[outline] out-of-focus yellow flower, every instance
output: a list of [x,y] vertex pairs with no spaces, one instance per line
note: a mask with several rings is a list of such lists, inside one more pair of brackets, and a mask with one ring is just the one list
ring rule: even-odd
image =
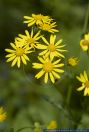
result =
[[44,41],[45,45],[41,44],[37,44],[37,47],[36,48],[43,50],[45,51],[43,51],[38,55],[43,55],[47,56],[45,57],[50,56],[51,59],[55,58],[54,57],[54,56],[59,57],[63,57],[64,59],[64,55],[61,53],[67,51],[63,49],[62,49],[65,45],[60,44],[62,43],[62,39],[59,39],[55,44],[56,36],[57,35],[50,35],[50,42],[48,42],[43,36],[42,39]]
[[41,129],[40,128],[36,128],[32,131],[35,132],[41,132]]
[[39,122],[35,122],[34,124],[35,128],[34,128],[33,132],[41,132],[41,130],[42,132],[41,127]]
[[48,23],[53,20],[48,16],[46,16],[39,14],[35,15],[37,14],[32,14],[31,18],[30,16],[24,16],[25,19],[27,19],[23,22],[28,24],[28,28],[29,27],[35,24],[38,25],[42,24],[43,23]]
[[47,127],[47,129],[57,129],[57,122],[53,120],[54,121],[51,121]]
[[61,69],[59,69],[65,65],[62,63],[58,63],[62,60],[61,59],[55,60],[57,61],[51,62],[54,61],[48,58],[50,57],[45,57],[41,58],[43,57],[38,57],[38,58],[41,63],[33,63],[33,68],[37,69],[41,69],[41,70],[38,74],[37,73],[35,77],[38,79],[44,75],[45,77],[44,78],[44,82],[47,83],[48,81],[48,76],[49,76],[53,84],[55,82],[55,78],[58,78],[59,80],[60,76],[59,74],[64,72],[65,71]]
[[82,83],[82,87],[81,85],[77,90],[79,91],[84,90],[84,96],[89,95],[89,81],[86,71],[84,71],[84,74],[80,74],[80,76],[75,77]]
[[17,62],[18,69],[20,66],[21,61],[24,62],[22,63],[26,65],[28,63],[25,61],[29,61],[29,59],[27,55],[25,54],[28,54],[32,52],[29,47],[25,47],[21,45],[20,45],[17,43],[13,44],[15,43],[10,43],[10,44],[13,49],[6,49],[4,50],[10,54],[6,55],[6,57],[7,59],[8,57],[7,62],[13,61],[12,62],[11,66],[13,67]]
[[41,23],[39,27],[41,30],[47,31],[51,33],[58,32],[60,31],[54,28],[58,25],[56,25],[56,22],[55,22],[51,23]]
[[78,63],[79,62],[77,57],[70,57],[68,60],[68,64],[71,66],[76,66]]
[[0,122],[2,122],[6,119],[7,115],[7,113],[5,112],[3,107],[0,107]]
[[16,38],[16,40],[24,45],[28,46],[32,48],[35,48],[36,44],[40,42],[37,41],[40,39],[41,35],[40,36],[40,31],[38,31],[34,36],[33,30],[32,28],[31,35],[29,33],[26,29],[25,31],[26,35],[19,34],[19,37]]
[[84,40],[83,38],[80,42],[80,45],[83,51],[87,51],[89,47],[89,33],[84,35]]

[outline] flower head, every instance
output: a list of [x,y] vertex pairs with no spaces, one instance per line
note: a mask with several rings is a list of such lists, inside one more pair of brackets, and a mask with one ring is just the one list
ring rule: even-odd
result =
[[12,62],[11,66],[13,67],[17,62],[18,69],[20,66],[21,61],[24,62],[22,63],[26,65],[28,63],[25,61],[29,61],[29,59],[27,55],[25,54],[28,54],[32,52],[29,47],[24,47],[23,45],[19,45],[18,43],[13,44],[15,43],[10,43],[10,44],[13,49],[6,49],[4,50],[10,54],[6,55],[6,57],[7,59],[8,57],[7,62],[13,61]]
[[71,66],[76,66],[78,63],[78,58],[74,57],[70,57],[68,60],[68,64]]
[[30,16],[25,16],[23,17],[27,20],[24,21],[24,23],[28,23],[28,27],[29,27],[35,24],[38,25],[42,24],[43,23],[48,23],[53,20],[48,16],[46,16],[39,14],[35,15],[37,14],[32,14],[31,18]]
[[89,33],[84,35],[84,40],[83,38],[80,42],[80,45],[83,51],[87,51],[89,47]]
[[86,71],[84,71],[84,74],[80,74],[80,76],[75,77],[82,83],[82,87],[81,85],[77,90],[79,91],[84,90],[84,96],[89,95],[89,81]]
[[51,59],[55,57],[53,56],[59,57],[63,57],[64,59],[64,55],[61,53],[67,51],[63,49],[62,49],[65,45],[60,44],[62,43],[62,39],[59,39],[55,44],[56,36],[57,35],[50,35],[50,41],[48,42],[43,36],[42,39],[44,41],[45,45],[41,44],[37,44],[37,47],[36,48],[43,50],[39,55],[51,56],[50,57]]
[[56,22],[52,22],[54,23],[41,23],[39,27],[41,30],[47,31],[51,33],[58,32],[59,32],[56,28],[55,30],[56,25],[57,27]]
[[44,82],[47,83],[48,81],[48,76],[49,76],[53,84],[55,82],[55,78],[58,78],[59,80],[60,76],[59,73],[63,73],[65,71],[61,69],[59,69],[65,65],[62,63],[58,63],[62,60],[60,59],[59,59],[53,62],[53,60],[52,60],[47,57],[48,58],[45,57],[41,58],[43,57],[38,57],[38,58],[41,63],[33,63],[33,68],[37,69],[41,69],[41,70],[38,74],[37,73],[35,77],[38,79],[42,76],[44,75],[45,77],[44,78]]
[[35,127],[33,132],[41,132],[41,130],[42,132],[41,127],[39,122],[35,122],[34,125]]
[[26,29],[25,31],[26,35],[19,34],[19,37],[16,38],[18,42],[22,43],[23,45],[28,46],[32,48],[35,48],[36,44],[37,44],[39,39],[40,39],[41,35],[40,37],[40,31],[38,31],[34,36],[33,30],[32,28],[31,35],[29,33]]
[[47,127],[47,129],[57,129],[57,122],[53,120],[54,121],[51,121]]
[[2,122],[6,119],[7,115],[6,112],[5,112],[3,107],[0,107],[0,122]]

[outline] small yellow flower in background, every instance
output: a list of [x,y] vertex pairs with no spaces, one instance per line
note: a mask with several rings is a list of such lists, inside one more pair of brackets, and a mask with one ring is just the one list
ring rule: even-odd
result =
[[23,22],[28,24],[28,28],[29,27],[35,24],[38,25],[42,23],[48,23],[53,20],[48,16],[46,16],[39,14],[35,15],[37,14],[32,14],[31,18],[30,16],[24,16],[24,19],[27,19]]
[[25,61],[29,61],[29,59],[27,55],[25,54],[28,54],[32,52],[29,47],[24,47],[23,45],[19,45],[18,43],[13,44],[15,43],[10,43],[10,44],[13,49],[5,49],[6,52],[8,52],[8,56],[7,54],[6,57],[7,59],[8,57],[7,62],[13,61],[12,62],[11,66],[13,67],[17,62],[18,69],[20,66],[21,61],[24,62],[22,63],[26,65],[28,63]]
[[77,57],[70,57],[68,60],[68,64],[71,66],[76,66],[78,63],[79,62]]
[[50,35],[50,42],[47,41],[46,38],[42,37],[43,42],[44,40],[45,45],[41,44],[37,44],[37,47],[36,48],[41,50],[45,50],[38,54],[43,56],[43,55],[47,56],[45,57],[50,56],[51,60],[52,59],[55,57],[63,57],[64,59],[64,55],[60,53],[67,51],[63,49],[62,49],[65,45],[60,44],[62,43],[62,39],[59,39],[55,44],[56,36],[57,35]]
[[35,127],[33,132],[41,132],[41,130],[42,132],[41,127],[39,122],[35,122],[34,125]]
[[51,33],[58,32],[60,31],[54,28],[58,25],[56,25],[56,22],[55,22],[51,23],[41,23],[39,27],[41,30],[47,31]]
[[40,128],[36,128],[32,131],[35,132],[42,132]]
[[6,119],[7,115],[7,113],[5,112],[3,107],[0,107],[0,122],[2,122]]
[[27,30],[25,30],[26,35],[19,34],[19,37],[16,38],[18,42],[20,42],[24,45],[31,47],[31,48],[35,48],[36,44],[37,44],[39,39],[41,38],[40,31],[38,31],[34,36],[33,30],[32,28],[31,32],[31,36]]
[[51,121],[47,127],[47,129],[57,129],[57,122],[53,120],[54,121]]
[[41,63],[33,63],[33,68],[37,69],[41,69],[41,70],[38,74],[37,73],[35,77],[38,79],[44,75],[45,77],[44,78],[44,82],[47,83],[48,82],[48,78],[49,76],[53,84],[55,82],[55,78],[58,78],[59,80],[60,76],[59,74],[64,72],[65,71],[61,69],[59,69],[65,65],[62,63],[58,63],[62,60],[60,59],[59,59],[53,62],[53,60],[49,59],[49,57],[46,58],[46,57],[41,58],[43,57],[38,57],[38,58]]
[[83,51],[87,51],[89,47],[89,33],[84,35],[84,40],[83,38],[80,42],[80,45]]
[[86,71],[84,71],[84,74],[80,74],[80,76],[75,77],[82,83],[82,87],[81,85],[77,90],[79,91],[84,90],[84,96],[89,95],[89,81]]

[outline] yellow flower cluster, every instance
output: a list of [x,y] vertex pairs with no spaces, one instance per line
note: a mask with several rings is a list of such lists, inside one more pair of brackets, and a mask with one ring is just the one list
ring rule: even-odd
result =
[[2,106],[1,108],[0,106],[0,122],[2,122],[6,119],[7,115],[7,114]]
[[[61,69],[64,65],[61,61],[62,58],[65,58],[63,54],[66,50],[62,48],[66,47],[64,46],[66,45],[62,44],[62,39],[58,39],[58,41],[56,40],[57,36],[54,34],[52,34],[59,31],[56,28],[55,30],[56,24],[52,18],[48,16],[44,16],[40,14],[36,15],[37,14],[32,14],[32,16],[24,16],[25,21],[23,22],[28,24],[28,27],[34,26],[31,28],[31,32],[30,32],[27,30],[25,30],[25,34],[18,34],[18,36],[16,37],[14,42],[10,44],[12,48],[13,49],[6,49],[4,50],[9,53],[6,55],[7,61],[7,62],[11,62],[12,61],[11,67],[12,65],[12,67],[17,64],[18,68],[20,68],[21,64],[21,62],[26,65],[27,65],[27,61],[31,61],[30,60],[29,54],[32,53],[36,52],[36,50],[39,51],[38,55],[38,59],[40,62],[41,63],[36,63],[36,62],[32,64],[33,66],[33,68],[40,70],[36,75],[35,77],[38,79],[42,76],[44,75],[44,82],[46,83],[48,82],[48,78],[50,78],[51,82],[54,83],[56,78],[59,79],[60,77],[60,73],[62,73],[65,71]],[[47,31],[50,33],[49,36],[49,40],[45,38],[41,31],[43,30]],[[37,26],[36,33],[35,30],[34,25]]]
[[57,129],[58,125],[57,127],[57,122],[54,120],[52,120],[45,128],[41,127],[40,123],[36,122],[38,123],[35,123],[35,127],[33,131],[34,132],[42,132],[43,129],[52,130]]
[[39,29],[53,33],[56,32],[58,32],[58,30],[54,28],[58,25],[55,24],[57,23],[52,21],[54,20],[48,16],[45,16],[41,14],[37,14],[36,16],[36,14],[32,14],[32,16],[31,17],[27,16],[24,16],[25,21],[23,22],[28,24],[28,27],[33,26],[35,23],[36,27],[37,25]]
[[[80,76],[76,76],[76,77],[78,80],[79,81],[82,83],[82,87],[81,85],[77,90],[79,91],[84,90],[84,96],[88,96],[87,95],[89,96],[89,81],[88,76],[85,70],[83,74],[81,73],[80,72]],[[82,49],[82,50],[87,52],[89,49],[89,33],[88,33],[84,35],[83,39],[80,40],[80,45]]]

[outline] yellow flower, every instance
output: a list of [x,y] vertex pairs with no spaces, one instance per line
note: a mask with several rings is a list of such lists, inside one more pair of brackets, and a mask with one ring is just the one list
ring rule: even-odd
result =
[[2,122],[6,119],[7,115],[3,108],[4,107],[0,107],[0,122]]
[[13,44],[15,43],[10,43],[10,44],[13,49],[6,49],[4,50],[10,54],[6,55],[6,57],[7,59],[8,57],[7,62],[13,61],[12,62],[11,66],[13,67],[17,62],[18,69],[20,66],[21,61],[24,62],[22,63],[26,65],[28,63],[25,61],[29,61],[29,59],[27,55],[26,54],[33,52],[29,50],[31,49],[29,47],[25,47],[21,45],[21,46],[17,43]]
[[78,63],[78,58],[74,57],[70,57],[68,60],[68,64],[71,66],[76,66]]
[[83,38],[80,42],[80,45],[83,51],[87,51],[89,47],[89,33],[84,35],[84,40]]
[[48,129],[57,129],[57,122],[53,120],[53,121],[50,122],[47,128]]
[[48,42],[43,36],[42,39],[44,41],[45,45],[39,44],[38,43],[36,48],[43,50],[45,51],[42,51],[39,55],[51,56],[50,57],[51,59],[55,57],[53,56],[59,57],[63,57],[64,59],[64,55],[60,53],[67,51],[62,49],[65,45],[59,45],[62,43],[62,39],[59,39],[55,44],[56,36],[57,35],[50,35],[50,42]]
[[24,21],[24,23],[28,23],[28,27],[29,27],[35,24],[38,25],[42,23],[49,23],[52,19],[48,16],[44,16],[40,14],[35,15],[37,14],[32,14],[32,17],[26,16],[23,17],[27,20]]
[[41,127],[39,122],[35,122],[34,125],[35,127],[33,132],[41,132]]
[[58,32],[59,32],[56,28],[55,30],[56,25],[57,27],[56,22],[52,22],[54,23],[41,23],[39,27],[41,30],[47,31],[51,33]]
[[63,73],[65,71],[61,69],[59,69],[65,65],[62,63],[58,63],[62,60],[61,59],[55,60],[57,61],[51,62],[54,60],[52,60],[47,57],[48,58],[45,57],[41,58],[43,57],[38,57],[38,58],[41,63],[33,63],[33,68],[37,69],[41,69],[41,70],[38,74],[37,73],[35,77],[38,79],[42,76],[44,75],[44,82],[47,83],[48,81],[48,76],[49,76],[53,84],[55,82],[55,78],[58,78],[59,80],[60,76],[59,73]]
[[77,90],[79,91],[84,90],[84,96],[89,95],[89,82],[88,77],[86,71],[84,71],[84,74],[80,74],[80,76],[75,77],[82,83],[82,87],[81,85]]
[[41,129],[39,128],[35,128],[33,132],[41,132]]
[[35,48],[36,44],[37,44],[39,39],[40,39],[41,35],[40,37],[40,31],[38,31],[34,36],[33,30],[32,28],[31,35],[29,33],[26,29],[25,31],[26,35],[19,34],[19,37],[16,38],[16,40],[24,45],[28,46],[32,48]]

